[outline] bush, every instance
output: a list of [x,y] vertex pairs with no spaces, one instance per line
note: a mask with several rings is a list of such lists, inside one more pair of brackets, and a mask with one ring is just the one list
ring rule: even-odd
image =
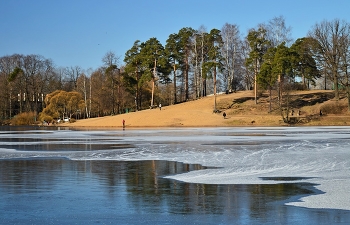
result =
[[26,112],[17,115],[13,118],[11,120],[11,125],[30,125],[35,124],[35,122],[36,114],[33,112]]
[[347,111],[348,107],[346,103],[347,102],[341,101],[331,101],[324,104],[320,107],[320,110],[325,114],[341,114]]
[[50,116],[46,114],[42,113],[40,113],[39,116],[39,120],[43,122],[44,121],[48,122],[52,122],[53,120],[54,119]]
[[296,82],[297,83],[292,83],[291,85],[291,89],[294,90],[300,91],[307,90],[307,88],[304,84]]

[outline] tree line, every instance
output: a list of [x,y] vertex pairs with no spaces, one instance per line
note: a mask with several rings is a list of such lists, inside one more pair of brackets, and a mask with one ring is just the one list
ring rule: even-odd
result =
[[[39,55],[25,55],[17,54],[0,57],[0,118],[4,120],[24,112],[34,112],[37,116],[42,111],[42,118],[48,116],[54,119],[65,117],[84,118],[117,114],[151,108],[159,104],[169,105],[195,99],[222,92],[230,93],[240,90],[255,90],[255,100],[258,104],[259,92],[267,91],[272,95],[277,96],[278,104],[283,105],[283,92],[292,89],[308,89],[316,87],[320,89],[334,89],[336,99],[339,100],[339,92],[344,91],[350,104],[349,75],[348,70],[350,25],[345,21],[337,19],[316,23],[310,30],[307,36],[293,41],[290,27],[286,26],[284,16],[279,16],[248,31],[247,35],[243,37],[237,24],[224,24],[221,30],[213,28],[209,31],[203,26],[196,30],[186,26],[176,33],[170,34],[164,45],[155,37],[143,42],[136,40],[123,58],[109,50],[102,59],[103,65],[95,70],[85,70],[78,66],[56,68],[52,60]],[[216,111],[216,102],[214,102],[214,111]]]

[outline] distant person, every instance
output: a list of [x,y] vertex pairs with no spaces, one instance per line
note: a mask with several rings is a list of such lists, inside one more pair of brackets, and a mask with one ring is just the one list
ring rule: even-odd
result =
[[160,102],[159,107],[161,111],[161,109],[162,106]]
[[322,116],[323,114],[321,110],[320,109],[319,115]]
[[226,119],[226,113],[224,111],[223,114],[224,119]]
[[123,130],[125,127],[125,120],[123,118],[122,122]]

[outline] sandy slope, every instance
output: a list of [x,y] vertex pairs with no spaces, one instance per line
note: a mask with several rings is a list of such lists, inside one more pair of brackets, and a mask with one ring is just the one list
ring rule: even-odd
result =
[[[261,100],[257,106],[253,100],[246,100],[244,104],[240,103],[235,104],[232,108],[226,111],[227,115],[226,119],[223,118],[222,113],[213,113],[214,105],[214,96],[208,96],[199,100],[191,101],[175,105],[162,107],[162,110],[157,109],[145,110],[118,115],[79,120],[73,123],[66,123],[61,125],[79,128],[122,128],[122,120],[125,120],[126,128],[151,127],[213,127],[236,126],[285,126],[279,113],[269,114],[268,111],[269,103],[265,100]],[[224,109],[236,99],[240,99],[249,97],[254,98],[254,91],[241,91],[236,93],[217,95],[217,109]],[[333,116],[329,115],[303,125],[346,125],[350,124],[350,119],[349,115]],[[305,91],[305,94],[324,92],[315,90],[316,91]],[[314,107],[315,112],[319,111],[319,106],[317,103]]]
[[[95,118],[79,120],[74,123],[65,124],[65,126],[78,127],[122,127],[122,120],[125,120],[126,127],[180,127],[184,126],[188,127],[209,126],[207,127],[218,126],[228,126],[234,118],[229,116],[227,119],[223,119],[222,113],[213,113],[214,100],[214,96],[209,96],[199,100],[182,103],[180,104],[162,107],[162,110],[156,109],[138,111],[119,115]],[[249,95],[253,96],[253,92],[238,92],[240,93],[217,95],[217,102],[226,98],[232,99]]]

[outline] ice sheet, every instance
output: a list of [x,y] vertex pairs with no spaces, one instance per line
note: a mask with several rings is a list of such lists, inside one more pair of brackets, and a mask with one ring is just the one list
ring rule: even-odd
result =
[[[323,194],[309,196],[286,204],[311,208],[329,208],[350,210],[350,180],[349,176],[350,168],[350,127],[276,127],[274,128],[204,128],[173,129],[151,130],[80,131],[62,130],[46,132],[41,131],[11,132],[0,132],[0,159],[31,157],[65,157],[74,160],[165,160],[204,165],[217,168],[201,170],[167,177],[186,182],[216,184],[271,184],[285,182],[307,182],[314,183]],[[13,143],[20,143],[21,148]]]

